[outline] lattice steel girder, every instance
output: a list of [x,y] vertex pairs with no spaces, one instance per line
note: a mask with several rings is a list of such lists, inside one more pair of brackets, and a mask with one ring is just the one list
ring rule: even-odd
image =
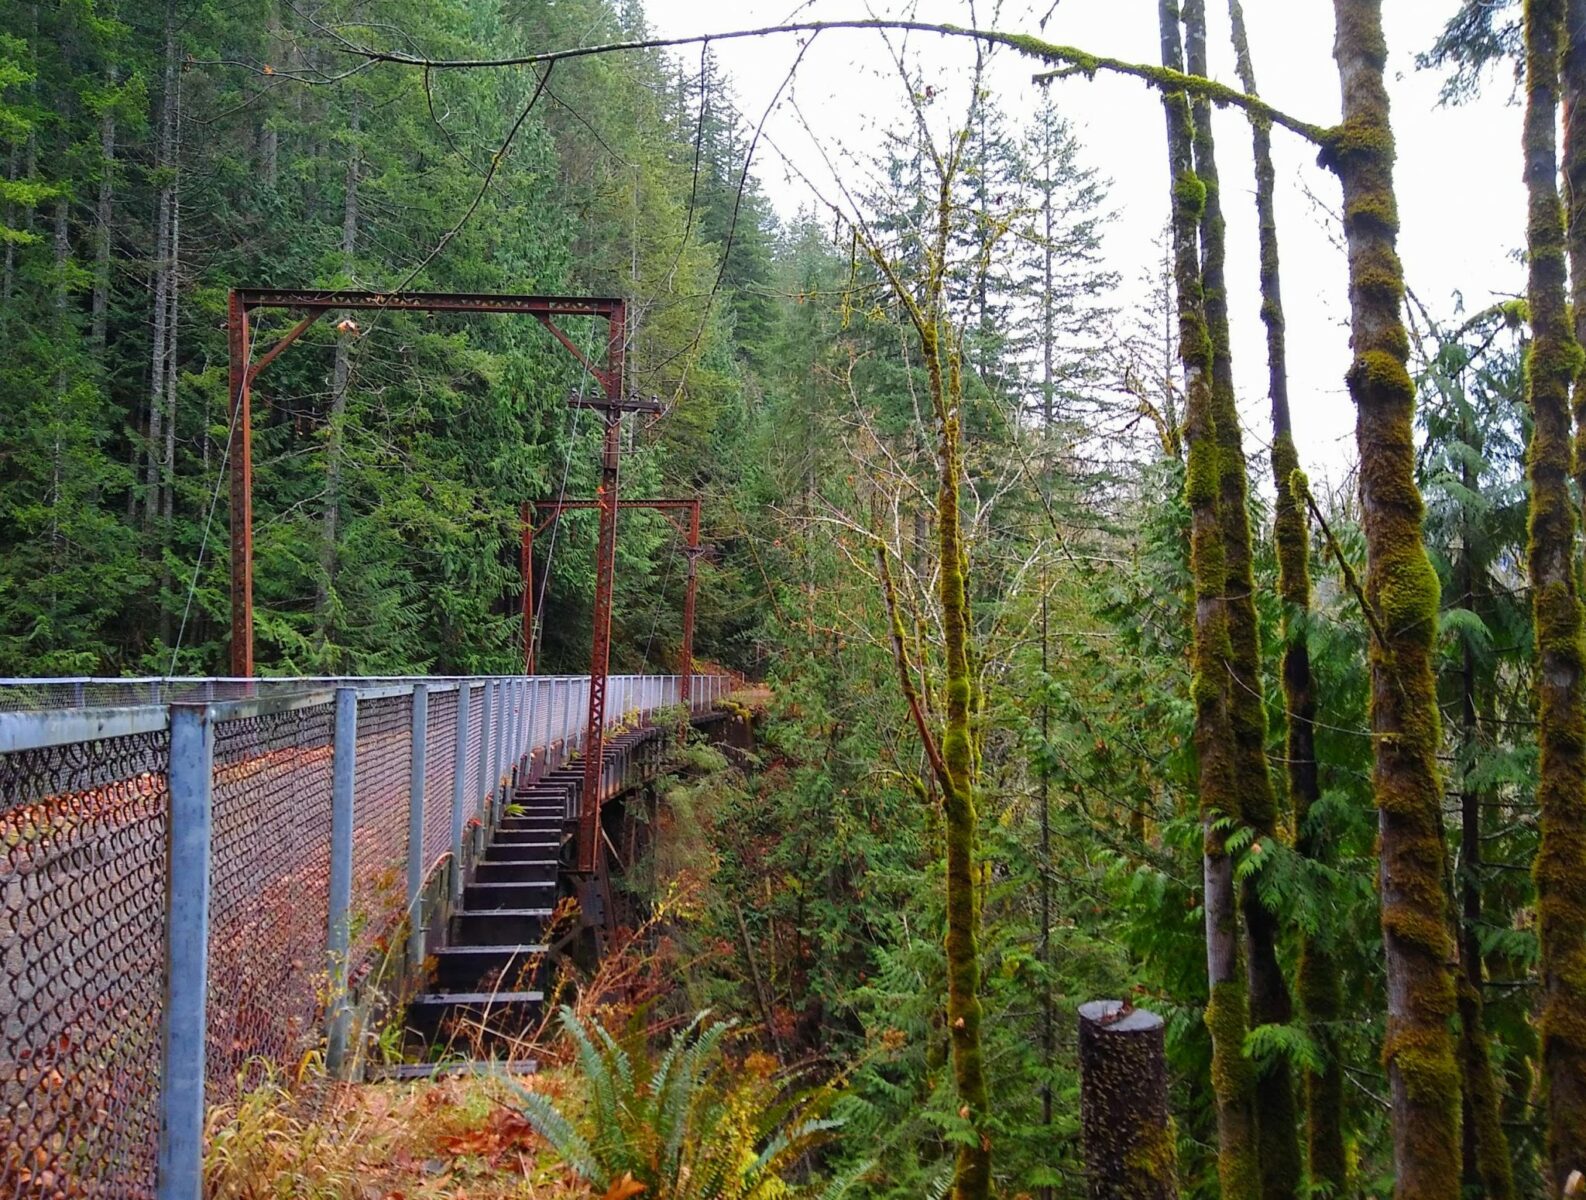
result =
[[513,294],[409,292],[391,293],[351,290],[241,288],[233,290],[243,308],[330,308],[518,314],[536,316],[584,316],[609,317],[623,309],[624,301],[618,298]]

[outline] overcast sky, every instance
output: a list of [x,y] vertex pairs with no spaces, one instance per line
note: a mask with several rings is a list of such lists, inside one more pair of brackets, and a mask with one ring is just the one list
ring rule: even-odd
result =
[[[1493,77],[1480,101],[1455,108],[1438,108],[1439,75],[1414,69],[1413,54],[1429,47],[1457,0],[1384,0],[1402,223],[1400,246],[1410,287],[1436,313],[1450,313],[1458,291],[1471,311],[1524,288],[1524,270],[1513,255],[1523,244],[1525,211],[1520,152],[1521,109],[1510,103],[1511,76]],[[1291,400],[1301,456],[1313,474],[1337,479],[1353,459],[1353,413],[1342,380],[1348,364],[1346,267],[1332,213],[1339,205],[1336,181],[1316,166],[1313,149],[1279,129],[1273,140],[1278,178],[1277,209],[1289,343]],[[794,102],[827,153],[845,171],[844,154],[868,157],[880,144],[879,130],[904,118],[904,96],[876,33],[824,32],[809,50],[779,108],[771,113],[755,168],[778,212],[791,217],[812,198],[778,157],[783,154],[824,191],[835,193],[820,150],[791,106]],[[1085,146],[1085,158],[1112,181],[1111,204],[1119,216],[1106,235],[1106,252],[1133,297],[1137,278],[1157,260],[1153,242],[1168,216],[1163,116],[1158,98],[1136,81],[1102,77],[1059,82],[1058,103]],[[1236,373],[1249,450],[1264,448],[1269,440],[1264,335],[1259,319],[1256,246],[1248,124],[1232,109],[1214,118],[1228,232],[1228,271]],[[1339,117],[1339,86],[1332,51],[1332,5],[1325,0],[1244,0],[1258,82],[1264,99],[1301,118],[1325,125]],[[970,23],[970,4],[959,0],[820,0],[740,0],[726,5],[693,0],[646,0],[656,34],[687,34],[822,18],[917,15],[920,20]],[[1042,36],[1093,52],[1151,63],[1159,58],[1155,0],[1059,0]],[[792,37],[719,42],[710,51],[730,76],[747,119],[758,121],[799,50]],[[950,96],[972,70],[974,50],[969,41],[915,34],[907,46]],[[1039,104],[1032,60],[1000,50],[988,76],[1005,110],[1022,122]],[[990,2],[975,5],[981,26],[1033,33],[1053,0],[1006,0],[994,21]],[[1223,0],[1209,0],[1212,74],[1236,84]],[[944,113],[964,110],[950,101],[941,105]]]

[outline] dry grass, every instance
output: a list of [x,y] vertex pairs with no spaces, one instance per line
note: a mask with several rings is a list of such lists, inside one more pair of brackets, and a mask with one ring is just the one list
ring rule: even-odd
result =
[[[505,1082],[486,1075],[428,1081],[294,1089],[270,1083],[211,1113],[206,1173],[207,1193],[216,1200],[524,1200],[558,1200],[589,1196],[588,1188],[574,1181],[514,1108]],[[560,1100],[568,1090],[567,1077],[557,1071],[518,1082]]]

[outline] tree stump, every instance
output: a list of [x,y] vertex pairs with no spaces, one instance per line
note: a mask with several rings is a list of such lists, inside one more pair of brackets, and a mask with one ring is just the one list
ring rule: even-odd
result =
[[1175,1139],[1168,1108],[1163,1019],[1147,1010],[1126,1008],[1120,1000],[1101,1000],[1083,1004],[1079,1010],[1079,1057],[1081,1077],[1081,1126],[1090,1200],[1177,1200]]

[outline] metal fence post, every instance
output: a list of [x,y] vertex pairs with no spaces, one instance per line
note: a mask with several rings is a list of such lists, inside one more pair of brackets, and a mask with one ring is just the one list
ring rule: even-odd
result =
[[460,901],[462,895],[463,877],[462,842],[466,808],[466,761],[472,684],[466,679],[460,684],[457,711],[452,798],[451,843],[452,848],[451,899],[454,906]]
[[[469,798],[469,805],[475,816],[482,816],[486,800],[494,795],[494,781],[489,777],[493,761],[491,754],[493,710],[495,683],[487,679],[483,685],[481,727],[481,742],[479,750],[476,795]],[[479,847],[477,843],[473,849],[478,852]]]
[[340,1077],[344,1071],[351,1020],[351,1006],[348,994],[350,939],[350,918],[358,705],[356,688],[342,687],[336,690],[335,707],[328,933],[329,969],[329,991],[326,1066],[332,1077]]
[[498,685],[499,700],[494,749],[492,756],[493,770],[491,775],[488,811],[493,825],[497,822],[505,798],[502,780],[506,772],[507,754],[507,743],[511,727],[514,696],[514,689],[511,680],[503,680]]
[[528,775],[530,766],[529,757],[532,750],[532,741],[537,692],[537,688],[533,681],[526,679],[522,682],[523,708],[517,758],[521,774]]
[[[546,719],[546,742],[561,742],[561,714],[566,708],[565,702],[558,702],[561,692],[561,678],[554,678],[550,683],[550,712]],[[552,766],[561,767],[561,750],[557,750],[557,759]]]
[[412,699],[410,798],[408,824],[406,909],[409,922],[407,957],[409,971],[415,970],[422,958],[425,931],[421,893],[424,879],[424,852],[423,848],[427,746],[427,711],[428,687],[423,684],[416,684]]
[[167,839],[168,870],[165,911],[165,964],[157,1192],[159,1200],[202,1200],[202,1170],[205,1099],[207,997],[213,728],[205,704],[174,704],[170,706]]

